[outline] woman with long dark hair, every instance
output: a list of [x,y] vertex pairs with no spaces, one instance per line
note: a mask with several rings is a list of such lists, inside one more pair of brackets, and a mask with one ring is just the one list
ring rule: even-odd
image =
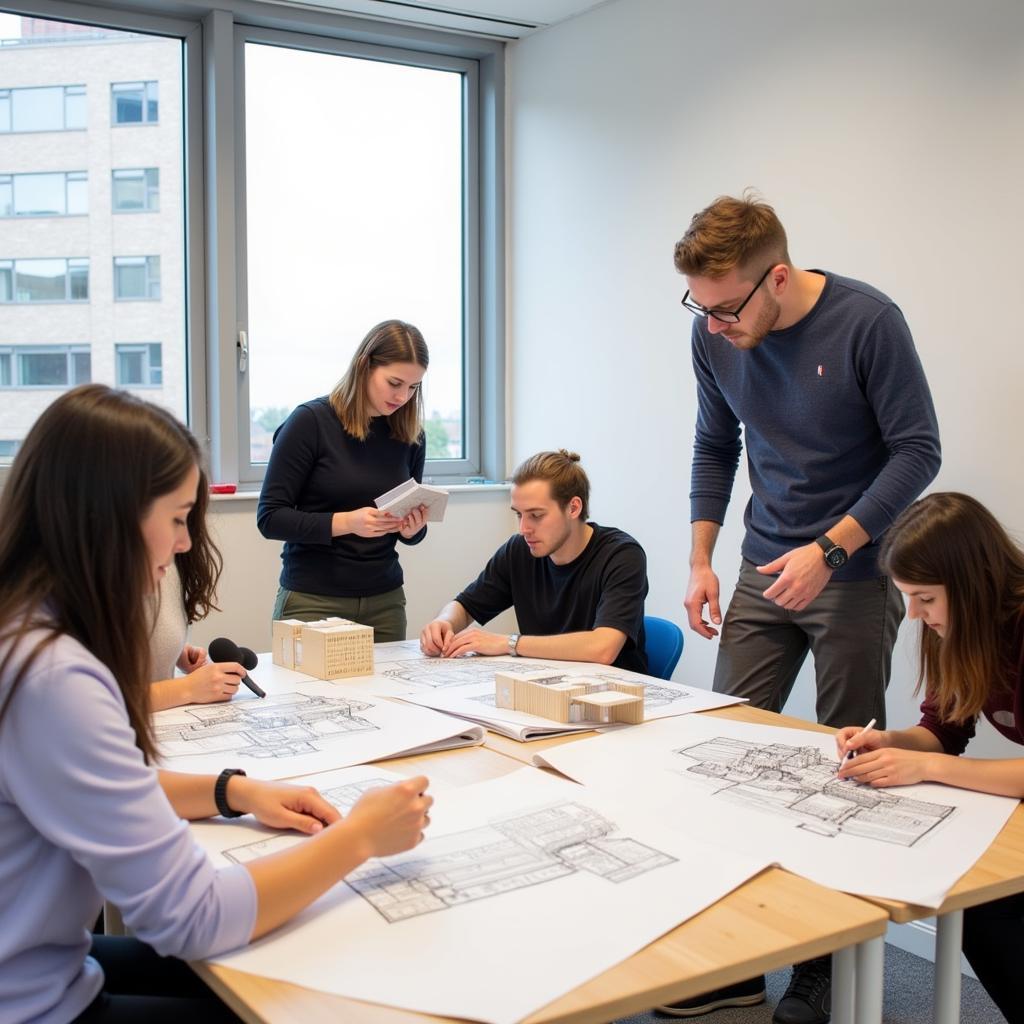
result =
[[[908,600],[908,617],[922,621],[918,686],[926,691],[919,724],[904,730],[863,730],[856,724],[838,730],[837,745],[842,764],[839,775],[881,788],[930,781],[995,794],[1024,799],[1024,758],[968,758],[960,756],[973,736],[977,719],[983,715],[1002,735],[1016,743],[1024,744],[1024,553],[986,507],[964,493],[935,493],[910,506],[888,531],[880,555],[881,566]],[[1024,894],[965,910],[963,950],[978,977],[1009,1022],[1024,1022],[1024,977],[1020,969],[1020,953],[1024,945]],[[856,757],[845,759],[855,746]]]
[[[209,487],[205,472],[200,470],[196,500],[187,517],[187,527],[191,543],[189,550],[176,554],[157,592],[149,600],[153,621],[150,642],[152,663],[150,696],[151,710],[156,711],[188,704],[228,701],[237,693],[244,669],[240,664],[233,662],[210,663],[205,649],[187,643],[189,627],[216,609],[216,588],[222,569],[222,557],[210,534],[206,520],[209,503]],[[184,674],[175,676],[176,667]]]
[[[368,792],[344,819],[312,788],[255,781],[229,768],[216,777],[158,771],[150,714],[150,612],[146,605],[176,556],[190,548],[187,518],[198,498],[200,453],[194,437],[165,410],[103,385],[86,385],[63,394],[40,416],[21,447],[0,500],[0,995],[5,1020],[174,1023],[232,1018],[180,960],[205,958],[245,944],[288,920],[369,857],[405,850],[420,841],[431,801],[422,777]],[[248,813],[265,824],[311,834],[289,851],[218,870],[190,837],[185,820]],[[104,898],[118,907],[134,938],[89,935]]]
[[404,583],[395,543],[417,544],[426,534],[423,506],[401,519],[374,507],[374,499],[412,477],[421,482],[426,453],[420,385],[429,363],[428,349],[418,328],[399,320],[387,320],[372,328],[357,348],[348,369],[331,394],[299,405],[276,432],[257,511],[257,525],[265,538],[284,541],[282,574],[272,618],[316,619],[337,615],[374,628],[374,642],[404,640],[406,631]]

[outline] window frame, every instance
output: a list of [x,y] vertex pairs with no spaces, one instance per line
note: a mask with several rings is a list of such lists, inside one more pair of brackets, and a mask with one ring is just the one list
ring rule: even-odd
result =
[[[126,168],[111,168],[111,214],[133,214],[159,212],[160,202],[159,167],[126,167]],[[118,207],[116,195],[118,181],[141,180],[143,192],[143,205],[139,207]],[[155,175],[155,185],[151,180]]]
[[[54,171],[34,172],[13,172],[0,174],[0,185],[8,184],[11,191],[11,212],[6,214],[0,206],[0,219],[13,220],[39,217],[44,218],[71,216],[88,216],[88,208],[82,212],[69,212],[70,185],[72,181],[88,183],[87,171]],[[29,177],[52,177],[60,175],[63,179],[63,210],[54,212],[30,212],[20,213],[17,209],[17,179]]]
[[[461,57],[429,53],[391,46],[241,25],[234,29],[234,60],[236,103],[235,137],[236,267],[239,348],[247,342],[247,210],[245,127],[245,48],[248,42],[458,73],[462,78],[462,175],[463,181],[462,272],[463,458],[429,461],[424,476],[462,480],[478,472],[481,464],[480,440],[479,337],[480,308],[479,205],[480,188],[478,179],[479,85],[478,62]],[[250,401],[246,362],[239,358],[237,366],[238,384],[236,418],[238,437],[238,483],[255,485],[261,482],[266,465],[250,460]]]
[[[51,391],[66,390],[80,383],[87,383],[91,381],[91,342],[83,343],[12,345],[0,346],[0,355],[7,357],[8,363],[9,383],[4,383],[0,377],[0,390]],[[21,359],[35,355],[56,355],[61,354],[65,356],[66,382],[58,384],[41,384],[25,383],[23,379]],[[78,380],[75,368],[75,355],[88,354],[90,362],[89,380]]]
[[[0,272],[8,271],[10,275],[10,299],[0,298],[0,305],[35,306],[53,304],[83,304],[89,302],[90,274],[90,262],[88,257],[56,257],[7,257],[0,259]],[[64,264],[64,298],[26,299],[17,299],[19,264],[35,262],[55,262],[61,260]],[[86,297],[82,298],[73,298],[72,275],[72,268],[79,270],[85,266]]]
[[[122,255],[112,257],[113,265],[113,302],[156,302],[162,300],[161,270],[160,255]],[[143,266],[145,273],[145,294],[137,295],[119,295],[119,268]]]
[[[131,80],[110,83],[110,128],[127,127],[135,127],[159,124],[159,81],[155,79]],[[117,96],[119,92],[123,94],[130,90],[135,91],[136,86],[141,92],[141,100],[142,118],[137,121],[118,120],[116,116],[117,110]],[[150,103],[156,103],[156,117],[149,117]],[[151,86],[155,95],[155,99],[150,98]]]
[[[114,347],[115,380],[117,387],[139,389],[159,388],[163,386],[163,373],[162,342],[117,342]],[[143,358],[143,376],[146,380],[139,382],[126,381],[122,379],[120,358],[124,354],[141,354]],[[154,350],[160,355],[159,363],[154,363],[153,358]],[[154,370],[159,372],[160,379],[154,382],[153,378]]]
[[249,472],[247,426],[244,466],[240,457],[239,410],[243,381],[238,369],[241,321],[236,304],[239,289],[235,240],[237,132],[244,122],[235,59],[235,29],[273,30],[289,40],[305,35],[319,49],[336,43],[398,49],[428,62],[432,56],[454,57],[476,63],[478,93],[463,129],[475,131],[476,147],[464,146],[467,188],[478,203],[476,218],[467,217],[465,252],[477,280],[476,313],[464,315],[467,352],[465,386],[477,399],[464,405],[468,452],[475,449],[476,460],[429,460],[425,477],[436,482],[463,482],[468,475],[502,479],[506,471],[505,250],[504,227],[504,40],[430,27],[363,18],[331,10],[254,4],[246,0],[195,0],[105,0],[106,6],[94,6],[86,0],[4,0],[8,12],[170,37],[183,42],[182,115],[185,228],[186,415],[191,429],[209,453],[211,479],[239,482],[241,491],[257,491],[263,475]]
[[[54,84],[52,85],[9,87],[0,88],[0,99],[6,99],[6,128],[0,122],[0,135],[15,134],[33,134],[43,132],[68,131],[84,131],[88,126],[68,125],[68,102],[70,96],[86,95],[85,85],[75,84]],[[62,89],[61,119],[62,123],[60,127],[28,128],[14,128],[14,94],[35,89]]]

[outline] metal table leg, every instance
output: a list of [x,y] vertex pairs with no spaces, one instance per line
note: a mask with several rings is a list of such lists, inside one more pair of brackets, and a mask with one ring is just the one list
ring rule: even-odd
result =
[[857,973],[857,946],[835,951],[832,956],[832,975],[831,1018],[832,1024],[855,1024],[856,977]]
[[937,1024],[957,1024],[960,1020],[961,988],[961,953],[963,918],[963,910],[940,915],[936,922],[936,945],[934,1001],[934,1019]]
[[856,947],[856,995],[855,1018],[856,1024],[881,1024],[882,1018],[884,982],[884,955],[885,939],[884,935],[865,942]]

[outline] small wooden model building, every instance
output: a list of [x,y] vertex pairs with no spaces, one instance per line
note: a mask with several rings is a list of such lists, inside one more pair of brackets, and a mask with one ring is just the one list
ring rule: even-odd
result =
[[582,677],[569,677],[544,671],[521,674],[495,672],[496,707],[524,712],[564,723],[575,723],[592,721],[596,724],[638,724],[644,721],[644,684],[618,680],[612,681]]
[[311,622],[296,620],[276,620],[273,624],[273,660],[274,664],[323,679],[335,679],[373,674],[373,629],[346,619],[334,617]]

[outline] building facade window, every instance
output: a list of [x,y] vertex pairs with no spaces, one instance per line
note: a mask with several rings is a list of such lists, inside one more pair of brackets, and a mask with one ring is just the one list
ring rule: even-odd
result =
[[12,461],[21,445],[21,441],[8,439],[0,439],[0,460]]
[[129,257],[114,257],[114,297],[116,301],[139,300],[160,300],[160,256],[131,256]]
[[116,349],[116,375],[117,385],[121,387],[160,387],[163,383],[162,356],[162,347],[160,343],[141,343],[139,344],[117,344]]
[[0,132],[29,132],[85,129],[87,116],[85,86],[52,86],[5,89],[0,90]]
[[74,302],[87,301],[89,297],[89,259],[45,259],[0,260],[0,302],[6,303],[59,302]]
[[114,212],[154,212],[159,210],[159,168],[141,168],[112,170],[112,206]]
[[10,174],[0,175],[0,217],[20,217],[87,214],[88,210],[88,186],[87,173],[83,171],[70,172]]
[[113,125],[157,123],[159,119],[158,82],[154,81],[138,82],[114,83],[111,87],[112,104],[111,119]]
[[89,345],[48,346],[16,346],[0,350],[0,386],[8,388],[66,388],[91,381],[91,354]]

